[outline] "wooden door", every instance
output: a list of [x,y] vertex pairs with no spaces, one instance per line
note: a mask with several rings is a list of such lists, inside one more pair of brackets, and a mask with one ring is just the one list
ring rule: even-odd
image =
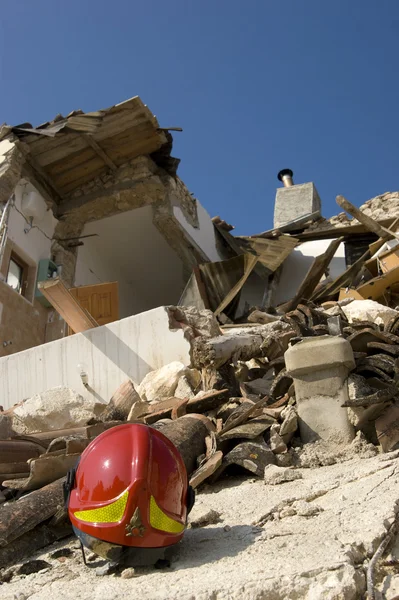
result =
[[[81,306],[87,310],[100,326],[113,322],[119,319],[119,305],[118,282],[106,283],[79,287],[69,289],[70,293],[76,298]],[[70,329],[69,334],[73,333]]]

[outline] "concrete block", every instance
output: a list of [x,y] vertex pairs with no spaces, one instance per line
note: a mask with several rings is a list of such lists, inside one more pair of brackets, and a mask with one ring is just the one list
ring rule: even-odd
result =
[[312,213],[317,212],[321,215],[321,201],[314,183],[313,182],[287,187],[278,188],[276,194],[274,216],[274,228],[281,227],[299,218]]
[[351,324],[352,323],[358,321],[369,321],[378,324],[387,325],[391,319],[399,315],[398,311],[389,307],[372,300],[355,300],[348,305],[343,307],[342,309]]
[[59,387],[34,396],[15,408],[13,412],[13,428],[17,433],[28,435],[31,433],[82,426],[86,425],[88,421],[94,417],[99,417],[104,409],[104,404],[100,403],[93,399],[90,401],[68,388]]
[[322,439],[333,444],[341,444],[350,442],[354,437],[354,430],[349,420],[347,410],[342,406],[348,399],[348,390],[347,379],[349,371],[355,367],[355,363],[351,346],[345,339],[332,336],[321,336],[316,338],[308,338],[288,349],[285,355],[285,359],[288,373],[293,377],[298,408],[299,426],[301,437],[304,442],[312,442],[318,439]]

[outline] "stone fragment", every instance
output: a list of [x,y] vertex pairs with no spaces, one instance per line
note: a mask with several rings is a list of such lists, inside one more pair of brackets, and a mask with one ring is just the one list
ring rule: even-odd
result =
[[349,323],[353,323],[357,321],[369,321],[373,323],[385,325],[389,322],[392,317],[399,315],[399,312],[387,306],[382,305],[375,301],[371,300],[355,300],[348,305],[341,307],[348,319]]
[[221,331],[217,319],[211,310],[199,310],[194,307],[188,307],[182,306],[174,307],[172,306],[167,308],[169,316],[170,328],[171,329],[183,328],[186,339],[191,340],[197,337],[214,337],[220,335]]
[[305,500],[301,500],[294,502],[293,507],[295,510],[297,515],[300,516],[309,517],[314,516],[321,512],[324,509],[313,502],[309,502]]
[[399,598],[399,574],[388,574],[384,579],[381,586],[381,590],[385,594],[380,597],[386,600],[394,600]]
[[270,464],[265,467],[264,476],[264,480],[266,485],[276,485],[287,482],[292,481],[303,478],[301,473],[293,469],[281,467],[274,465]]
[[0,413],[0,440],[10,439],[9,438],[13,436],[12,421],[12,417],[9,415]]
[[291,406],[286,406],[281,413],[281,417],[283,420],[282,425],[281,423],[279,434],[283,440],[285,444],[289,443],[298,427],[298,422],[296,410]]
[[195,397],[195,394],[191,385],[187,377],[185,375],[180,378],[177,386],[175,392],[175,397],[183,399],[188,398],[186,399],[191,399]]
[[274,454],[279,454],[287,452],[287,446],[284,441],[280,434],[280,425],[276,424],[271,426],[270,433],[270,445],[271,449]]
[[129,568],[127,568],[122,571],[121,576],[122,579],[130,579],[138,576],[138,575],[135,568],[131,567]]
[[117,563],[110,562],[106,562],[106,564],[96,568],[95,571],[96,576],[104,576],[109,575],[115,572],[118,567]]
[[198,528],[203,527],[220,522],[221,518],[221,514],[218,511],[210,509],[212,510],[207,511],[192,521],[191,522],[191,528]]
[[175,396],[176,389],[182,376],[186,376],[190,382],[190,369],[185,366],[180,361],[175,361],[164,366],[147,374],[139,386],[137,391],[142,400],[152,403],[158,402],[167,398]]
[[94,417],[99,417],[104,409],[104,404],[98,402],[93,398],[84,398],[69,388],[61,387],[57,387],[36,395],[22,403],[14,409],[12,418],[13,428],[18,434],[28,434],[37,432],[84,426],[88,421]]

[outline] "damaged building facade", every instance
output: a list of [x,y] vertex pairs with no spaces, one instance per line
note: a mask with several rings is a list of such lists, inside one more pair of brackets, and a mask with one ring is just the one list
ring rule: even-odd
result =
[[[357,208],[340,195],[336,202],[345,212],[325,220],[315,183],[294,183],[290,169],[279,172],[273,228],[251,236],[233,236],[233,227],[219,217],[210,218],[176,175],[177,161],[170,156],[172,139],[137,97],[97,114],[76,112],[35,129],[28,124],[3,129],[0,142],[1,238],[1,268],[0,449],[0,581],[7,598],[61,596],[86,599],[103,596],[105,588],[97,576],[107,576],[107,593],[118,599],[133,593],[145,599],[162,598],[296,598],[324,600],[397,597],[399,589],[398,563],[399,329],[399,192],[386,193]],[[92,570],[83,565],[65,506],[63,487],[68,472],[101,435],[117,434],[149,426],[163,433],[181,454],[191,487],[199,493],[175,565],[165,573],[149,565],[99,561],[110,557],[100,543],[89,558]],[[127,532],[138,521],[135,508]],[[125,453],[127,470],[132,461]]]
[[[320,291],[343,275],[379,236],[359,222],[323,219],[320,198],[314,183],[295,184],[290,169],[279,172],[281,186],[276,190],[274,228],[251,236],[233,236],[233,227],[218,217],[211,218],[176,174],[179,161],[171,156],[172,140],[171,130],[161,129],[155,117],[137,96],[111,108],[91,113],[76,111],[35,128],[27,124],[0,128],[0,200],[2,204],[0,282],[0,397],[4,407],[58,385],[71,387],[89,399],[95,394],[105,402],[126,376],[138,384],[147,373],[174,359],[190,364],[190,348],[180,321],[169,307],[179,305],[211,310],[223,326],[247,322],[254,308],[273,314],[278,306],[284,311],[295,308],[299,298],[317,298]],[[55,281],[63,287],[50,297],[40,286]],[[386,227],[393,223],[382,202],[378,218]],[[90,389],[82,384],[82,372],[89,378]],[[24,379],[18,376],[22,367],[26,372]],[[315,279],[315,286],[305,287]]]
[[0,356],[5,356],[61,338],[71,332],[37,287],[38,282],[56,276],[61,278],[79,301],[101,325],[166,304],[176,304],[195,264],[223,259],[223,251],[217,249],[214,226],[208,214],[176,175],[178,160],[170,156],[172,137],[168,131],[160,129],[157,120],[139,98],[135,97],[109,109],[87,114],[77,111],[35,128],[28,124],[12,127],[3,126],[0,135],[0,200],[3,210],[1,233],[3,243],[1,264],[0,299]]

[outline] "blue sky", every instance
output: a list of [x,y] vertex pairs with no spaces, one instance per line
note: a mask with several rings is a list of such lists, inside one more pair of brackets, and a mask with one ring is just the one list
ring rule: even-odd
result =
[[138,94],[157,116],[161,126],[182,126],[185,132],[175,134],[174,155],[182,158],[179,175],[212,215],[218,214],[236,226],[236,234],[252,234],[271,227],[278,170],[288,167],[294,170],[296,184],[314,180],[321,196],[324,217],[338,212],[334,197],[341,193],[357,206],[376,194],[399,189],[399,124],[399,2],[395,0],[155,0],[79,0],[62,3],[56,0],[2,0],[0,22],[0,123],[16,124],[27,121],[35,125],[78,108],[88,111],[110,106]]

